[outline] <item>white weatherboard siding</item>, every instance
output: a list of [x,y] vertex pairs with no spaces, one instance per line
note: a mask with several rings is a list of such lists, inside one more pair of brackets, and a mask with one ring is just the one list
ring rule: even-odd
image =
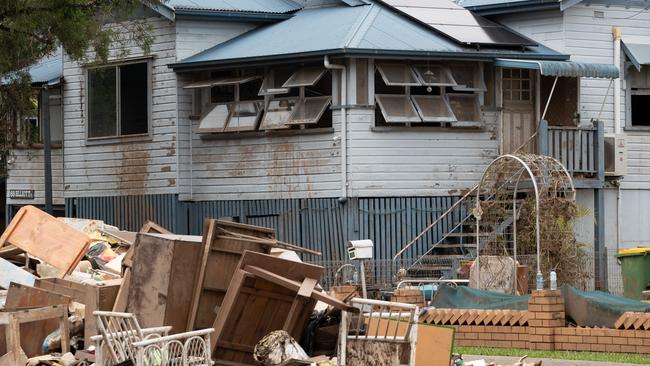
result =
[[[587,62],[611,63],[613,55],[612,26],[619,26],[623,35],[646,35],[650,33],[650,12],[636,7],[627,8],[620,6],[586,5],[577,5],[566,10],[564,19],[565,25],[566,51],[572,55],[572,60]],[[626,131],[628,155],[628,173],[622,181],[622,189],[650,189],[650,133]],[[581,120],[588,120],[597,116],[599,112],[609,84],[609,80],[599,79],[583,79],[581,87]],[[613,90],[610,90],[601,118],[605,123],[607,132],[613,132]],[[625,90],[626,84],[623,78],[621,97],[621,124],[625,126],[626,116]],[[594,18],[594,11],[600,11],[604,13],[604,18]]]
[[244,33],[256,27],[253,23],[238,22],[208,21],[198,21],[183,19],[176,20],[176,57],[178,61],[185,59],[191,56]]
[[[340,197],[341,165],[340,146],[334,137],[339,135],[340,122],[336,115],[333,122],[335,132],[302,135],[201,140],[199,133],[192,133],[192,159],[181,151],[181,158],[183,162],[191,161],[188,167],[185,163],[181,169],[183,186],[181,190],[181,199],[209,200],[264,199]],[[193,132],[198,128],[199,121],[192,121]]]
[[[150,18],[154,40],[151,51],[152,83],[151,139],[142,141],[100,144],[87,143],[86,138],[87,111],[85,103],[86,91],[84,67],[66,57],[64,68],[64,113],[65,197],[160,194],[177,192],[176,123],[176,75],[166,65],[175,62],[175,29],[173,24],[162,18]],[[144,56],[143,52],[137,47],[131,47],[129,57]],[[117,50],[112,50],[113,61]]]
[[372,197],[437,196],[462,195],[462,190],[470,188],[477,184],[484,170],[491,161],[498,156],[499,145],[496,131],[498,113],[493,111],[483,112],[486,128],[482,130],[471,130],[461,128],[441,130],[419,130],[418,128],[380,132],[372,131],[374,110],[352,110],[350,145],[351,152],[349,158],[352,195],[358,197]]
[[564,52],[564,27],[562,15],[559,9],[546,11],[523,13],[519,13],[515,15],[504,15],[495,19],[500,23],[506,24],[511,28],[545,45],[559,52]]
[[[7,204],[14,205],[30,204],[35,205],[40,205],[45,203],[44,194],[44,177],[43,170],[44,166],[43,153],[43,149],[15,149],[10,151],[10,155],[15,159],[13,163],[8,165],[7,189]],[[62,149],[52,149],[52,184],[53,204],[58,205],[64,205],[63,190],[63,179],[62,168],[63,164],[62,153]],[[34,190],[34,200],[16,199],[9,199],[9,190]]]

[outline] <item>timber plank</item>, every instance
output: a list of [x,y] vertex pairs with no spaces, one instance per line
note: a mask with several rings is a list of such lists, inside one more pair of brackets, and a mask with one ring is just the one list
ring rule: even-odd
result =
[[21,208],[14,217],[9,225],[0,238],[0,246],[10,243],[28,253],[53,266],[59,270],[57,276],[61,278],[72,272],[83,256],[91,240],[86,234],[80,231],[33,206],[28,205]]

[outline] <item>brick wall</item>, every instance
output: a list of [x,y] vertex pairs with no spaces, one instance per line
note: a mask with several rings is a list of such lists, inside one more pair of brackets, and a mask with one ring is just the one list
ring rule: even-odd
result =
[[[463,346],[578,351],[611,352],[650,354],[650,330],[615,329],[574,327],[566,327],[564,301],[559,291],[543,290],[545,291],[533,291],[525,317],[515,311],[436,309],[421,317],[426,323],[452,326],[456,328],[455,346]],[[495,314],[501,314],[501,319],[507,319],[506,314],[520,320],[520,325],[498,325],[499,321],[486,324],[476,324],[491,316],[498,318]],[[470,317],[457,312],[473,314]],[[467,319],[477,319],[467,323]]]

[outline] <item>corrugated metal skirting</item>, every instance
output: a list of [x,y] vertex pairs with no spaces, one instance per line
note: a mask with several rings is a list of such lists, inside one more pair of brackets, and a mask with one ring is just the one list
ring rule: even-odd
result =
[[[349,239],[370,238],[375,244],[375,259],[389,259],[402,247],[451,206],[459,198],[450,197],[353,198],[341,203],[337,198],[325,199],[303,199],[182,202],[175,195],[139,196],[76,198],[66,200],[66,215],[87,218],[96,218],[126,230],[137,231],[146,220],[152,220],[177,233],[201,235],[204,218],[230,218],[236,221],[274,228],[279,239],[323,252],[323,256],[319,258],[302,258],[306,260],[334,261],[347,259],[346,244]],[[404,255],[405,259],[416,257],[456,224],[459,218],[449,217],[444,220],[437,231],[429,232]]]

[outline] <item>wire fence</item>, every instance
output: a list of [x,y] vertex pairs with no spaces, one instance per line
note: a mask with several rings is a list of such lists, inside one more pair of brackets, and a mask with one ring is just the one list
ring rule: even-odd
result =
[[[418,279],[423,278],[450,279],[454,278],[463,258],[446,256],[428,256],[427,258],[416,263],[416,259],[396,260],[398,261],[379,259],[364,261],[367,288],[372,289],[387,289],[396,286],[400,279],[405,277]],[[333,261],[316,261],[309,262],[325,268],[321,281],[321,286],[326,289],[339,285],[360,283],[360,265],[358,261],[341,260]],[[616,257],[617,250],[607,250],[607,288],[610,293],[617,295],[623,295],[623,281],[620,265]],[[590,275],[580,289],[590,291],[605,288],[598,281],[595,271],[595,253],[588,253],[585,268]],[[530,267],[529,289],[535,289],[534,269],[536,265],[536,256],[518,256],[517,261]],[[410,268],[407,276],[405,276],[405,270]],[[549,274],[544,274],[547,281]],[[558,283],[562,284],[561,276]]]

